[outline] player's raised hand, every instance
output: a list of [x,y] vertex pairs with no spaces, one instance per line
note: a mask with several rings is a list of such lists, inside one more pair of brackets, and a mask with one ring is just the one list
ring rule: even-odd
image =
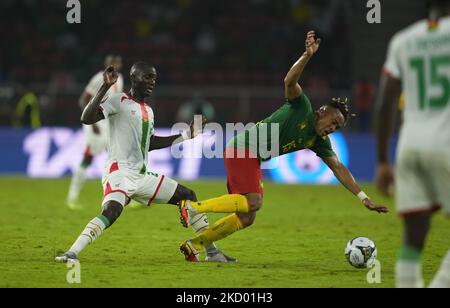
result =
[[371,211],[375,211],[379,213],[388,213],[389,211],[387,207],[386,206],[374,204],[370,199],[367,198],[363,200],[363,205],[364,203],[365,207]]
[[389,164],[380,164],[377,166],[376,173],[376,186],[380,193],[384,195],[385,196],[391,196],[391,189],[394,183],[394,174],[392,168]]
[[118,74],[114,67],[115,66],[109,65],[105,70],[103,74],[103,77],[105,85],[110,86],[111,86],[116,82],[118,78]]
[[191,138],[195,138],[196,137],[200,134],[202,133],[204,128],[207,123],[207,118],[203,115],[201,115],[201,121],[197,120],[199,119],[194,118],[194,120],[192,120],[190,124]]
[[307,35],[305,43],[305,50],[308,55],[311,56],[317,51],[320,45],[321,41],[320,37],[319,39],[316,39],[315,36],[315,31],[309,31],[307,34]]

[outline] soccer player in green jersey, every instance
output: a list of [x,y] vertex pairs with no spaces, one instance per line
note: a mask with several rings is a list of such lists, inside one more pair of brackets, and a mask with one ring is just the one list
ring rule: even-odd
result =
[[[179,205],[182,223],[186,227],[190,225],[191,218],[198,213],[212,212],[233,213],[218,221],[212,226],[195,237],[183,243],[180,248],[184,254],[187,261],[198,262],[198,252],[208,243],[222,239],[239,230],[248,227],[253,224],[257,211],[261,208],[263,199],[262,178],[260,163],[275,156],[267,157],[267,153],[261,149],[261,143],[277,147],[280,155],[308,148],[316,153],[329,167],[341,183],[351,192],[360,199],[364,206],[374,212],[385,213],[389,210],[385,207],[374,204],[358,185],[349,171],[340,161],[332,149],[328,135],[341,128],[345,125],[350,115],[346,101],[336,99],[314,111],[309,100],[298,83],[300,77],[306,65],[320,45],[320,39],[316,39],[314,31],[309,31],[305,43],[306,50],[289,71],[284,79],[285,87],[285,104],[270,116],[253,127],[237,136],[229,142],[225,151],[224,159],[227,172],[227,186],[230,194],[201,202],[183,201]],[[271,130],[278,127],[278,134],[273,138],[272,130],[262,142],[248,136],[261,136],[263,127]]]

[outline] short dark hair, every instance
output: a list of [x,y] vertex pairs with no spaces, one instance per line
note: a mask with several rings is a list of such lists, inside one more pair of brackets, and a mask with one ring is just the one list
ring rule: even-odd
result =
[[155,67],[151,64],[146,62],[140,61],[135,63],[132,66],[132,68],[137,69],[141,69],[139,70],[146,69],[151,69]]
[[117,54],[107,54],[105,57],[104,62],[105,66],[111,65],[110,64],[111,62],[117,58],[120,58],[121,56]]
[[352,113],[351,113],[349,109],[349,107],[348,98],[341,99],[340,97],[334,97],[327,105],[337,109],[341,112],[344,117],[345,123],[344,121],[344,125],[346,124],[350,117],[354,117],[356,115]]

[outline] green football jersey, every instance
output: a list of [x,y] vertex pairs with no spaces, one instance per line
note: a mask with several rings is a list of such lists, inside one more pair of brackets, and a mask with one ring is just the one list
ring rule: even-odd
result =
[[[328,136],[324,137],[317,135],[315,128],[315,116],[310,101],[304,93],[302,95],[292,100],[285,99],[285,104],[271,115],[265,119],[231,139],[226,147],[243,148],[254,152],[261,161],[265,161],[277,156],[304,149],[309,149],[313,151],[320,157],[328,157],[336,155],[333,150]],[[273,155],[272,147],[278,148],[278,155]],[[276,133],[276,127],[278,124],[278,133]]]

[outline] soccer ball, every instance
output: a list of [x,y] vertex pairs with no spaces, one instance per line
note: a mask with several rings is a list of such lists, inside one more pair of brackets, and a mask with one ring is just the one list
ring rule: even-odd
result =
[[345,256],[347,260],[353,267],[358,268],[366,268],[371,266],[375,260],[377,256],[377,250],[376,246],[374,242],[368,238],[364,237],[357,237],[349,241],[345,249]]

